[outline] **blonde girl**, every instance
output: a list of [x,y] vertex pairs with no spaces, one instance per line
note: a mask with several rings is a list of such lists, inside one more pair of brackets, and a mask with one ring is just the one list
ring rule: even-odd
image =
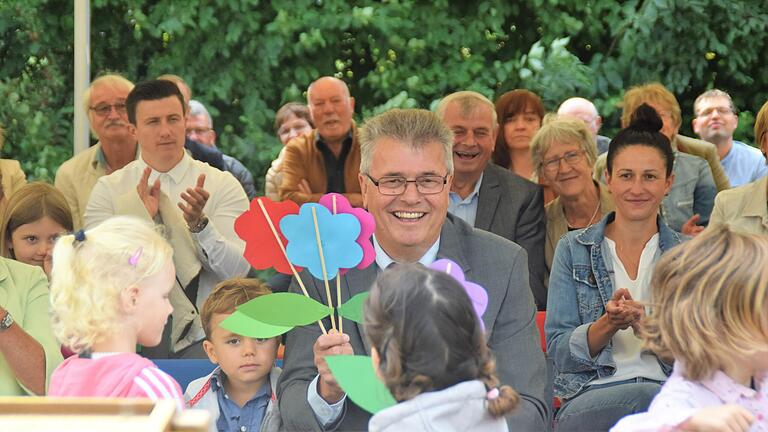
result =
[[164,326],[173,309],[168,298],[175,283],[175,271],[172,260],[172,248],[150,224],[131,217],[114,217],[87,231],[82,231],[61,237],[54,248],[51,290],[53,330],[61,342],[79,354],[64,361],[54,373],[51,379],[49,395],[58,396],[144,397],[154,399],[175,399],[183,408],[183,397],[179,385],[150,361],[134,353],[136,345],[155,346],[160,343]]
[[668,252],[659,262],[652,281],[652,312],[645,320],[642,333],[645,347],[664,357],[675,360],[674,372],[650,405],[648,412],[626,417],[615,426],[611,431],[768,431],[768,237],[736,233],[726,226],[709,227],[693,240]]

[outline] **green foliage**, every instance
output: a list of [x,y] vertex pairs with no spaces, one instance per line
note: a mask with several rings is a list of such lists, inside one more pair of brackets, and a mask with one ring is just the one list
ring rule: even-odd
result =
[[[651,80],[661,81],[677,95],[684,113],[691,113],[693,99],[706,88],[717,87],[728,90],[743,113],[738,138],[751,140],[751,119],[767,96],[768,71],[762,61],[768,26],[768,13],[762,0],[731,2],[723,0],[630,0],[619,3],[612,0],[551,0],[452,2],[341,0],[223,0],[209,1],[91,0],[92,76],[114,70],[137,82],[164,73],[177,73],[188,81],[195,96],[212,111],[221,149],[245,162],[259,182],[279,148],[272,126],[275,109],[287,101],[303,100],[307,85],[321,75],[335,75],[349,83],[360,120],[392,107],[432,107],[444,94],[461,89],[473,89],[493,98],[510,89],[524,86],[540,93],[548,109],[555,109],[562,99],[578,94],[595,100],[609,133],[618,126],[620,100],[626,87]],[[73,5],[65,0],[1,0],[0,5],[0,98],[0,123],[8,130],[4,157],[19,159],[30,178],[51,178],[57,166],[71,155],[73,107]],[[690,117],[685,118],[681,132],[690,134]]]

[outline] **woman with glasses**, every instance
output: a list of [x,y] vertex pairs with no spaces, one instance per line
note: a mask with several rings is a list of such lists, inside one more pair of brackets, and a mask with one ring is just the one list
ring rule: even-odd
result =
[[643,104],[634,112],[628,127],[620,131],[611,142],[607,155],[606,187],[613,197],[616,212],[609,212],[597,223],[584,229],[568,233],[558,242],[550,275],[545,329],[548,355],[555,363],[555,392],[564,402],[556,417],[556,431],[606,431],[624,416],[646,410],[671,371],[671,366],[662,362],[652,353],[643,350],[638,335],[650,296],[650,281],[654,266],[664,252],[681,243],[681,236],[669,228],[659,214],[659,206],[675,180],[672,172],[674,156],[669,140],[660,131],[663,122],[650,106]]
[[[736,188],[720,192],[716,197],[710,221],[710,226],[721,224],[729,224],[733,230],[746,233],[761,234],[768,234],[768,183],[768,176]],[[768,150],[768,101],[761,108],[757,116],[754,128],[755,141],[760,144],[761,151],[765,157]]]
[[568,232],[589,226],[600,221],[603,215],[614,209],[613,200],[604,186],[593,180],[592,174],[595,161],[597,157],[594,138],[581,120],[550,115],[545,116],[544,124],[531,141],[531,157],[540,179],[550,185],[557,197],[546,206],[545,210],[547,218],[546,225],[545,257],[548,275],[558,240]]

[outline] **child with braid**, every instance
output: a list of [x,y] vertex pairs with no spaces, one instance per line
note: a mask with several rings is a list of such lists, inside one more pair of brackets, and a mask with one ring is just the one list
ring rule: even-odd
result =
[[510,386],[500,386],[495,373],[495,364],[487,345],[485,335],[467,292],[452,276],[415,264],[402,264],[381,274],[371,290],[365,306],[365,333],[370,343],[374,368],[399,404],[375,414],[369,422],[369,431],[410,431],[429,430],[452,431],[508,431],[504,417],[514,409],[518,402],[518,395]]

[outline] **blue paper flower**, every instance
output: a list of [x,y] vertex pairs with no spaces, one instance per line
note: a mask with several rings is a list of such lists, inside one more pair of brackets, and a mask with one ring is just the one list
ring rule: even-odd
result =
[[327,277],[329,279],[335,278],[340,268],[353,268],[363,259],[363,251],[357,241],[361,228],[360,223],[353,214],[338,214],[334,215],[322,205],[313,203],[308,203],[301,206],[298,215],[286,215],[280,222],[281,231],[288,241],[286,250],[289,259],[295,265],[306,267],[315,278],[323,279],[322,265],[317,242],[313,209],[317,220],[317,226],[320,236]]

